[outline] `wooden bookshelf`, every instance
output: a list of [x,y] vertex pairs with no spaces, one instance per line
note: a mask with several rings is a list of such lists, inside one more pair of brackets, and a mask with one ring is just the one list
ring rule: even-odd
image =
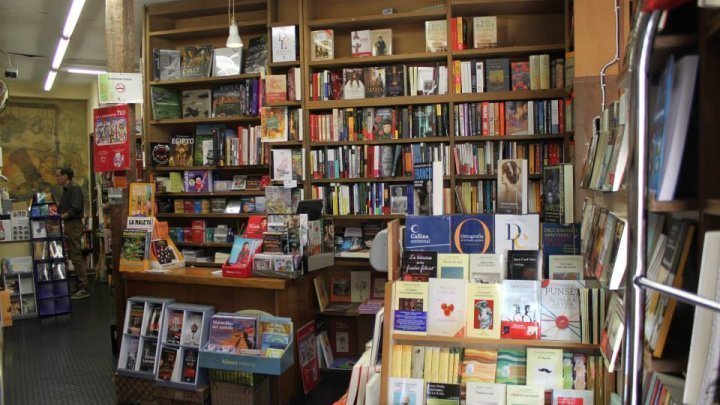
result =
[[268,67],[273,68],[287,68],[291,67],[300,66],[302,62],[298,61],[286,61],[284,62],[268,62]]
[[548,90],[507,91],[495,92],[469,93],[456,94],[452,96],[456,103],[469,102],[498,101],[529,100],[554,99],[561,99],[567,97],[567,92],[563,89],[550,89]]
[[308,66],[315,69],[327,69],[340,68],[352,66],[370,66],[397,63],[409,64],[414,63],[442,61],[446,61],[448,54],[447,52],[437,52],[433,53],[423,52],[418,53],[377,56],[361,57],[347,57],[330,60],[321,60],[308,62]]
[[[395,177],[369,177],[347,178],[330,178],[314,179],[310,181],[313,183],[352,183],[375,182],[410,182],[414,180],[413,177],[407,176],[397,176]],[[450,180],[450,176],[444,176],[444,180]]]
[[418,138],[383,139],[361,140],[329,141],[312,141],[310,147],[344,146],[349,145],[387,145],[421,143],[440,143],[449,142],[450,137],[420,137]]
[[454,15],[462,15],[482,11],[486,15],[523,14],[540,14],[563,13],[563,2],[554,0],[509,0],[505,1],[501,0],[451,0],[450,4]]
[[666,201],[658,201],[650,197],[647,202],[648,210],[655,213],[668,213],[686,211],[693,211],[698,209],[698,204],[696,200],[690,199],[686,199]]
[[300,107],[302,102],[293,100],[287,100],[289,101],[285,101],[270,103],[268,103],[267,106],[272,107]]
[[537,54],[550,53],[565,53],[565,43],[557,43],[559,44],[535,45],[515,46],[483,48],[479,48],[460,50],[455,50],[451,51],[451,54],[454,59],[487,58],[507,56],[513,56]]
[[455,143],[485,141],[535,141],[558,140],[563,140],[571,133],[563,133],[561,134],[544,134],[522,135],[492,136],[458,136],[454,137]]
[[376,215],[356,214],[349,215],[323,215],[326,217],[332,218],[338,220],[346,220],[350,219],[355,220],[382,220],[399,219],[403,219],[407,216],[404,214],[380,214]]
[[260,118],[259,116],[229,116],[227,117],[199,117],[175,119],[150,120],[150,125],[193,125],[213,123],[255,123],[259,122]]
[[229,219],[248,218],[254,215],[263,215],[265,214],[245,213],[232,214],[226,213],[162,213],[158,213],[156,216],[159,218],[186,218],[191,219],[195,218],[200,219]]
[[427,104],[448,103],[450,99],[448,95],[428,95],[426,96],[412,96],[390,97],[368,98],[359,99],[341,100],[317,101],[306,101],[306,107],[309,111],[318,110],[328,110],[336,108],[367,107],[376,107],[391,106],[408,105]]
[[[155,38],[160,38],[170,40],[177,40],[196,39],[200,37],[215,37],[228,34],[228,23],[224,24],[207,25],[165,30],[153,31],[149,32],[149,36]],[[239,32],[262,29],[266,27],[266,20],[255,20],[253,21],[238,21],[237,23]]]
[[559,348],[574,352],[582,352],[592,354],[599,354],[599,345],[585,344],[572,342],[539,340],[499,339],[486,339],[462,337],[426,336],[413,335],[394,332],[393,337],[398,343],[403,344],[425,345],[451,347],[478,347],[498,349],[514,349],[526,347]]
[[[498,175],[497,174],[489,174],[467,175],[456,175],[454,179],[463,181],[468,180],[497,180]],[[543,177],[542,174],[528,174],[528,180],[542,180]]]
[[156,197],[169,197],[180,198],[195,197],[199,198],[218,197],[229,197],[252,196],[262,196],[266,194],[263,190],[239,190],[235,191],[229,191],[207,192],[160,192],[156,193]]

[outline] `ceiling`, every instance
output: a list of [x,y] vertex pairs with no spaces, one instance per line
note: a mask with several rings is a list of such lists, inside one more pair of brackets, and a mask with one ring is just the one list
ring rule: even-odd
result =
[[[10,53],[15,66],[19,69],[18,79],[8,79],[10,86],[13,80],[28,82],[44,83],[72,0],[0,0],[0,49]],[[94,76],[68,73],[62,70],[66,66],[105,67],[104,23],[105,0],[87,0],[71,40],[55,84],[86,84],[96,79]],[[144,6],[150,4],[167,2],[172,0],[134,0],[136,51],[139,58],[140,52],[140,40]],[[0,53],[0,71],[4,72],[8,62],[4,54]]]

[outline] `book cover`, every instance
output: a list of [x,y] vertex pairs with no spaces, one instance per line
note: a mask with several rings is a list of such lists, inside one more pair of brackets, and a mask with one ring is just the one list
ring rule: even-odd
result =
[[274,63],[281,62],[288,62],[297,60],[297,51],[296,26],[292,25],[288,26],[272,27],[272,60]]
[[437,20],[433,21],[425,21],[425,34],[426,52],[446,52],[448,48],[447,45],[447,24],[446,20]]
[[581,280],[584,278],[583,273],[584,273],[583,266],[583,255],[549,255],[548,259],[549,279],[558,280]]
[[247,238],[256,239],[263,239],[263,234],[267,229],[267,217],[263,215],[253,215],[248,218],[248,220],[244,236]]
[[219,313],[212,316],[208,336],[207,350],[212,351],[226,353],[234,353],[239,354],[243,349],[252,350],[256,349],[257,322],[257,318],[250,316],[240,316],[235,314]]
[[[395,122],[393,119],[393,108],[376,108],[374,115],[374,122],[372,130],[373,136],[376,139],[391,139],[395,138],[394,129],[396,127]],[[381,158],[392,159],[392,154],[384,153],[386,149],[381,149]],[[380,175],[385,176],[389,176],[386,165],[381,165],[381,171]]]
[[483,48],[496,47],[498,46],[497,33],[497,17],[493,16],[487,16],[483,17],[473,17],[473,48]]
[[351,53],[353,57],[358,57],[371,56],[372,52],[371,35],[370,30],[361,30],[357,31],[351,31]]
[[133,335],[140,335],[142,325],[142,321],[144,314],[144,304],[141,302],[132,302],[130,310],[130,317],[128,321],[128,328],[126,333]]
[[403,258],[401,270],[401,279],[407,281],[428,281],[429,278],[433,278],[437,276],[437,252],[427,251],[413,251],[405,250],[403,253]]
[[510,385],[507,387],[506,400],[507,405],[545,405],[545,391],[543,387],[529,385],[525,386],[521,385]]
[[267,41],[267,36],[265,35],[250,38],[248,47],[248,51],[245,66],[245,74],[257,74],[264,69],[267,63],[268,46]]
[[388,396],[387,401],[388,405],[425,405],[424,393],[425,383],[423,379],[404,378],[396,377],[389,377]]
[[[525,61],[520,62],[511,62],[511,77],[512,91],[517,91],[530,90],[530,71],[529,62]],[[507,102],[506,107],[507,109]]]
[[496,373],[495,382],[499,384],[514,385],[524,385],[526,382],[526,350],[503,349],[498,350]]
[[529,115],[528,107],[530,102],[528,101],[505,101],[505,135],[526,135],[530,134]]
[[553,389],[552,396],[552,405],[590,405],[594,404],[594,391],[590,390],[579,390],[557,389]]
[[183,319],[183,312],[176,310],[169,310],[166,312],[167,320],[167,328],[164,342],[179,345],[181,340],[182,335]]
[[497,208],[496,212],[502,214],[512,214],[516,215],[523,214],[527,214],[528,188],[527,190],[528,175],[527,160],[523,159],[502,159],[498,161],[498,175]]
[[432,251],[440,253],[450,253],[450,216],[418,216],[415,215],[406,217],[405,249],[411,251]]
[[129,196],[128,207],[128,217],[153,217],[155,214],[154,204],[155,200],[155,183],[146,183],[134,182],[129,184],[129,188],[128,192]]
[[437,255],[437,264],[438,271],[437,273],[439,278],[446,278],[466,280],[468,279],[469,267],[469,259],[468,255],[459,253],[442,253]]
[[269,186],[265,188],[266,206],[266,212],[269,214],[290,214],[293,212],[292,207],[292,196],[291,189],[280,186]]
[[389,185],[390,195],[390,202],[391,214],[407,214],[408,204],[407,196],[408,194],[408,189],[407,185]]
[[403,65],[393,65],[391,66],[385,66],[385,73],[386,85],[385,83],[386,96],[390,97],[393,96],[405,96],[405,70]]
[[182,93],[182,118],[186,118],[209,117],[211,108],[211,90],[184,90]]
[[266,75],[265,88],[265,101],[270,104],[283,102],[287,100],[287,78],[285,74],[273,74],[271,75]]
[[140,371],[149,372],[153,372],[155,364],[156,359],[157,345],[157,341],[148,339],[143,341],[143,347],[141,356],[141,360],[139,368]]
[[[260,347],[263,353],[272,353],[280,350],[284,351],[292,341],[293,325],[291,318],[261,316],[259,322],[259,335]],[[327,341],[327,334],[325,338]]]
[[147,321],[147,324],[145,328],[145,336],[156,337],[159,335],[160,327],[160,323],[162,307],[159,305],[148,304],[149,306]]
[[357,334],[355,323],[350,321],[345,318],[334,318],[329,321],[328,329],[330,334],[331,346],[335,355],[342,356],[354,355],[357,346],[355,341]]
[[539,218],[537,214],[521,215],[505,215],[499,214],[495,216],[496,233],[495,234],[496,252],[502,254],[506,259],[507,251],[512,250],[539,250]]
[[494,253],[494,240],[493,235],[495,231],[495,221],[493,215],[478,214],[474,215],[451,215],[452,247],[452,253]]
[[498,59],[490,59],[486,60],[486,80],[485,82],[487,91],[510,91],[510,78],[509,59],[505,58]]
[[351,289],[351,302],[363,302],[370,298],[371,279],[371,275],[369,271],[350,271]]
[[431,278],[428,282],[428,314],[427,331],[428,335],[441,336],[456,336],[460,337],[464,336],[466,312],[465,287],[466,283],[465,279],[445,279]]
[[193,166],[194,160],[194,151],[195,141],[192,135],[175,134],[171,136],[169,166],[178,167],[182,167]]
[[475,382],[468,382],[466,386],[466,404],[506,405],[506,388],[504,384],[485,383]]
[[472,337],[494,339],[500,339],[500,326],[501,284],[489,284],[469,283],[466,290],[467,302],[466,337]]
[[288,111],[286,107],[262,107],[260,110],[262,142],[283,142],[288,140]]
[[380,56],[391,55],[393,54],[392,41],[392,29],[375,29],[370,32],[371,36],[372,52],[372,56]]
[[330,28],[325,30],[316,30],[311,32],[312,38],[312,44],[311,61],[330,60],[334,59],[334,31]]
[[171,148],[169,143],[164,143],[150,142],[150,148],[151,162],[154,167],[164,167],[169,165],[170,156],[170,152]]
[[512,339],[540,339],[540,282],[527,280],[504,280],[502,284],[501,297],[502,301],[501,308],[501,337]]
[[190,312],[186,312],[185,320],[183,322],[183,328],[181,340],[181,344],[195,347],[199,346],[202,332],[202,313]]
[[541,228],[541,236],[544,266],[546,275],[548,276],[549,256],[558,256],[581,255],[581,233],[580,224],[567,224],[549,223],[543,222]]
[[385,85],[386,81],[385,74],[385,67],[370,67],[364,69],[365,81],[365,88],[366,86],[365,95],[367,98],[380,97],[385,97]]
[[534,250],[512,250],[507,252],[508,272],[508,279],[513,280],[542,280],[542,252]]
[[183,51],[182,56],[182,78],[199,77],[210,77],[211,72],[213,49],[213,45],[198,45],[196,46],[186,46]]
[[563,389],[563,349],[531,348],[527,349],[527,385],[542,387],[545,389]]
[[177,50],[163,49],[153,49],[154,63],[154,80],[161,80],[161,81],[177,79],[181,77],[181,52]]
[[[422,66],[418,66],[416,69],[416,95],[427,95],[438,94],[438,75],[436,67]],[[421,131],[421,133],[426,133],[426,131]]]
[[495,350],[482,350],[466,348],[463,355],[461,366],[461,381],[464,385],[472,382],[491,383],[495,382],[496,371],[498,352]]
[[183,359],[181,369],[181,381],[188,383],[194,383],[197,375],[198,350],[194,349],[184,349],[183,354]]
[[184,188],[186,192],[197,192],[197,193],[210,191],[210,180],[211,182],[210,173],[208,170],[189,170],[184,172]]
[[242,69],[242,54],[243,48],[236,49],[232,48],[214,48],[213,58],[212,75],[214,77],[221,77],[239,75]]
[[212,94],[212,116],[216,117],[242,116],[241,100],[242,84],[238,83],[230,83],[228,84],[221,84],[214,88]]
[[272,149],[272,163],[273,175],[272,179],[275,181],[279,181],[292,180],[293,178],[292,149]]
[[180,91],[157,86],[151,86],[151,105],[154,120],[173,119],[181,118],[181,95]]
[[362,68],[343,68],[343,78],[342,99],[361,99],[366,97],[366,93],[364,72]]
[[220,148],[218,148],[219,144],[218,143],[222,141],[221,133],[222,135],[226,130],[225,124],[204,124],[196,126],[195,137],[194,159],[193,157],[195,165],[211,166],[219,163],[220,159],[218,158],[224,158],[224,156],[219,156],[218,152]]
[[162,347],[161,352],[160,358],[160,362],[158,368],[158,379],[168,381],[175,380],[174,376],[175,372],[175,365],[177,358],[178,353],[178,349],[167,347]]
[[148,232],[140,230],[123,230],[120,265],[123,270],[145,270],[148,266],[148,258],[149,254],[148,250],[149,236]]
[[393,330],[408,334],[425,335],[427,331],[428,301],[428,282],[401,281],[397,281],[392,285],[395,289],[393,309],[394,309],[394,321]]
[[600,349],[603,356],[605,365],[610,373],[616,369],[624,334],[625,322],[624,308],[623,301],[617,293],[612,293],[607,309],[605,321],[602,328],[600,342]]
[[381,221],[366,221],[361,223],[361,232],[364,245],[368,248],[371,248],[375,238],[380,231],[385,228],[385,222]]
[[420,216],[425,215],[432,215],[433,209],[432,205],[433,199],[433,170],[432,163],[413,163],[413,170],[414,177],[413,186],[413,198],[414,204],[413,213]]
[[426,405],[450,405],[455,404],[460,405],[461,386],[459,384],[428,382],[426,386]]
[[167,239],[157,239],[151,241],[151,256],[152,260],[157,261],[159,265],[170,264],[178,261],[179,259],[175,251],[169,244]]
[[330,282],[330,302],[352,302],[351,292],[351,278],[348,276],[338,276],[340,275],[331,277]]
[[491,254],[469,254],[469,279],[470,283],[482,283],[486,284],[491,283],[500,283],[505,277],[505,268],[503,259],[501,254],[489,253]]
[[315,321],[312,320],[299,328],[296,333],[296,337],[298,354],[298,364],[300,371],[304,394],[306,394],[311,391],[320,381],[321,376],[320,374],[318,357],[315,331]]

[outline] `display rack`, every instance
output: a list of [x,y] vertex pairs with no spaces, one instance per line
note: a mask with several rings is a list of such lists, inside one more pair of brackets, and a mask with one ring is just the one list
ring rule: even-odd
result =
[[[10,304],[12,308],[13,319],[18,319],[29,318],[38,316],[37,309],[33,268],[32,261],[30,257],[3,258],[3,270],[2,275],[4,288],[10,291]],[[27,262],[21,259],[28,259]],[[5,261],[15,261],[11,263]],[[22,260],[22,264],[17,262]]]

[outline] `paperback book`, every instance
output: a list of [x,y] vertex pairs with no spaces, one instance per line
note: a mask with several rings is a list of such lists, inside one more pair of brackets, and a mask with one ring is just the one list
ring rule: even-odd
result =
[[408,334],[425,335],[427,331],[428,305],[428,282],[398,281],[393,284],[395,301],[393,305],[394,312],[394,321],[393,330]]
[[494,240],[493,235],[495,231],[495,224],[494,215],[475,214],[477,215],[451,215],[452,249],[453,253],[494,253]]
[[211,108],[211,94],[210,90],[184,90],[182,93],[182,118],[209,117]]
[[324,60],[330,60],[334,59],[334,31],[330,28],[325,30],[316,30],[311,32],[313,48],[311,54],[311,60],[315,61]]
[[494,339],[500,339],[500,319],[501,289],[501,284],[485,284],[471,283],[467,285],[467,299],[466,306],[467,310],[466,329],[466,337],[472,337]]
[[512,339],[540,339],[540,281],[518,280],[504,280],[502,283],[501,328],[501,337]]
[[214,77],[222,77],[239,75],[242,69],[242,54],[243,48],[233,49],[235,48],[214,48],[213,58],[212,75]]
[[189,46],[185,47],[182,53],[182,78],[199,77],[210,77],[211,72],[213,49],[213,45],[199,45],[197,46]]
[[466,283],[465,279],[445,279],[431,278],[428,282],[428,301],[429,305],[428,314],[427,331],[428,335],[439,336],[450,336],[463,337],[465,334],[466,309],[465,288]]
[[263,36],[254,37],[249,39],[247,59],[245,65],[245,74],[257,74],[266,68],[267,61],[268,47],[267,40],[267,36],[263,35]]
[[296,26],[292,25],[293,26],[288,26],[272,27],[272,60],[274,63],[281,62],[288,62],[297,60]]
[[528,175],[527,160],[523,159],[506,159],[498,161],[498,176],[497,209],[497,213],[502,214],[512,214],[516,215],[523,214],[527,214],[528,196]]

